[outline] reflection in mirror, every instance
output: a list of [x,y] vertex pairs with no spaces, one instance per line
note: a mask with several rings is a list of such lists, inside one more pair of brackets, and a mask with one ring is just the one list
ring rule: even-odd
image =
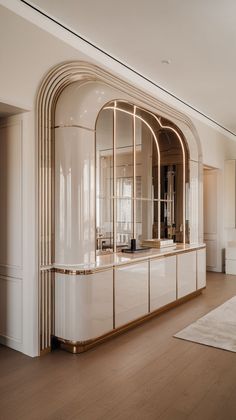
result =
[[113,238],[113,200],[108,198],[97,198],[97,204],[96,221],[97,221],[96,228],[96,249],[100,252],[107,251],[112,252],[114,247]]
[[[133,107],[126,103],[122,108],[118,102],[117,106],[118,110],[116,112],[116,138],[115,145],[116,167],[116,198],[117,196],[116,205],[116,247],[117,251],[124,247],[128,247],[130,241],[134,236],[133,212],[134,196],[134,151],[133,128]],[[123,112],[119,110],[120,108],[128,112]]]
[[96,250],[100,252],[107,251],[113,251],[114,247],[113,234],[113,170],[113,111],[104,109],[99,115],[96,127]]
[[133,178],[134,164],[133,141],[133,122],[132,115],[120,111],[116,111],[116,140],[115,144],[116,164],[116,197],[133,197]]
[[147,239],[158,238],[158,233],[156,229],[157,224],[158,220],[158,202],[151,200],[143,200],[137,199],[136,202],[137,209],[136,216],[136,230],[137,238],[138,242],[142,243],[142,241]]
[[117,198],[116,201],[117,206],[116,209],[116,247],[117,251],[129,245],[130,241],[133,237],[133,206],[134,200],[125,198]]
[[151,199],[153,191],[152,183],[153,173],[152,175],[153,157],[153,149],[155,149],[154,144],[155,144],[152,133],[147,125],[143,122],[139,122],[140,128],[140,133],[139,142],[136,142],[136,182],[138,185],[138,178],[139,180],[139,187],[137,191],[137,198],[142,198]]
[[188,224],[185,219],[185,213],[188,219],[188,213],[185,208],[185,195],[189,185],[188,174],[188,153],[182,133],[172,123],[136,106],[123,101],[114,101],[105,106],[99,114],[96,127],[96,190],[97,198],[96,205],[97,251],[102,252],[111,250],[118,251],[123,247],[129,246],[132,238],[141,241],[146,239],[171,238],[177,242],[184,242],[188,237],[188,232],[185,228]]
[[164,130],[160,130],[158,134],[158,141],[160,146],[161,158],[161,199],[163,200],[161,204],[161,237],[170,238],[178,242],[183,242],[183,163],[184,165],[182,147],[176,134],[170,130],[166,129]]

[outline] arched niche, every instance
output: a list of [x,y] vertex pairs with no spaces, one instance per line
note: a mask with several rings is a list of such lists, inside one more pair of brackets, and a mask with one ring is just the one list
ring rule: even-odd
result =
[[125,249],[129,244],[131,239],[135,238],[137,243],[141,243],[147,239],[172,239],[176,242],[184,243],[189,242],[188,231],[188,221],[185,216],[189,214],[186,198],[186,192],[189,187],[189,153],[186,140],[180,130],[172,123],[163,119],[155,114],[131,103],[121,100],[115,100],[105,105],[99,113],[96,125],[96,228],[97,250],[99,254]]
[[[99,112],[107,104],[115,100],[126,101],[161,118],[161,122],[165,127],[166,121],[179,129],[185,138],[189,154],[189,189],[187,198],[190,204],[189,213],[189,243],[202,242],[201,178],[202,168],[202,155],[200,141],[191,120],[183,114],[137,88],[96,66],[83,62],[71,62],[62,64],[51,70],[45,78],[40,88],[37,100],[37,121],[39,152],[39,254],[40,276],[40,321],[41,351],[49,346],[53,320],[51,316],[50,302],[51,284],[53,277],[53,264],[57,258],[57,263],[79,264],[95,262],[95,182],[91,181],[95,179],[95,141],[96,123]],[[82,175],[88,179],[87,186],[80,184],[80,202],[86,200],[85,189],[89,188],[89,198],[80,216],[80,227],[83,221],[83,232],[76,229],[72,218],[70,233],[67,237],[69,248],[65,251],[60,249],[60,224],[55,216],[55,176],[58,170],[66,170],[66,159],[70,155],[73,160],[73,143],[83,162],[77,165],[76,182],[73,184],[78,186]],[[62,147],[66,147],[64,157],[64,169],[59,166],[55,154],[55,132],[60,133]],[[80,151],[82,144],[86,147],[86,156],[82,158]],[[69,130],[72,134],[69,148],[66,141]],[[59,232],[55,241],[55,225]]]

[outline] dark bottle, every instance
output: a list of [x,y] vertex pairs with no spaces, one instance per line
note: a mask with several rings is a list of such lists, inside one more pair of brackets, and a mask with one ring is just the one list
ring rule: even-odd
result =
[[131,248],[130,246],[131,251],[135,251],[136,249],[136,239],[134,238],[132,239],[131,240]]

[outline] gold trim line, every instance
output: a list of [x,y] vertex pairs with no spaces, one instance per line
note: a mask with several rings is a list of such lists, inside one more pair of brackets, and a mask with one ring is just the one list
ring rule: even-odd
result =
[[95,274],[95,273],[108,271],[113,269],[114,266],[112,264],[111,266],[102,268],[87,269],[77,270],[66,269],[54,268],[54,272],[56,273],[70,275],[88,275]]
[[53,271],[56,273],[68,275],[89,275],[110,270],[113,269],[126,266],[131,265],[137,264],[145,261],[149,261],[163,258],[167,258],[173,256],[185,253],[193,252],[201,249],[205,249],[207,247],[204,245],[198,247],[190,249],[180,250],[177,249],[171,252],[165,254],[157,255],[147,255],[142,257],[138,256],[137,259],[133,259],[128,262],[112,263],[109,266],[93,268],[89,269],[74,269],[60,268],[54,267]]
[[129,330],[138,326],[162,313],[171,309],[201,294],[206,287],[197,290],[186,296],[182,297],[177,300],[166,305],[131,322],[120,327],[116,328],[105,334],[101,336],[91,339],[84,341],[76,341],[63,339],[59,337],[54,337],[58,342],[61,348],[72,353],[77,354],[82,353],[110,339],[115,336],[119,335]]

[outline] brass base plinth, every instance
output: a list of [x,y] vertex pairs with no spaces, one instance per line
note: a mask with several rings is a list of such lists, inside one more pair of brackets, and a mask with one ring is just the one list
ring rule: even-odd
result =
[[53,340],[57,342],[58,346],[62,349],[70,352],[74,354],[79,354],[84,352],[102,343],[139,325],[153,318],[158,315],[179,305],[201,294],[205,287],[179,299],[166,305],[146,315],[131,322],[113,330],[103,335],[93,339],[85,341],[77,342],[79,341],[71,341],[67,340],[57,337],[53,337]]

